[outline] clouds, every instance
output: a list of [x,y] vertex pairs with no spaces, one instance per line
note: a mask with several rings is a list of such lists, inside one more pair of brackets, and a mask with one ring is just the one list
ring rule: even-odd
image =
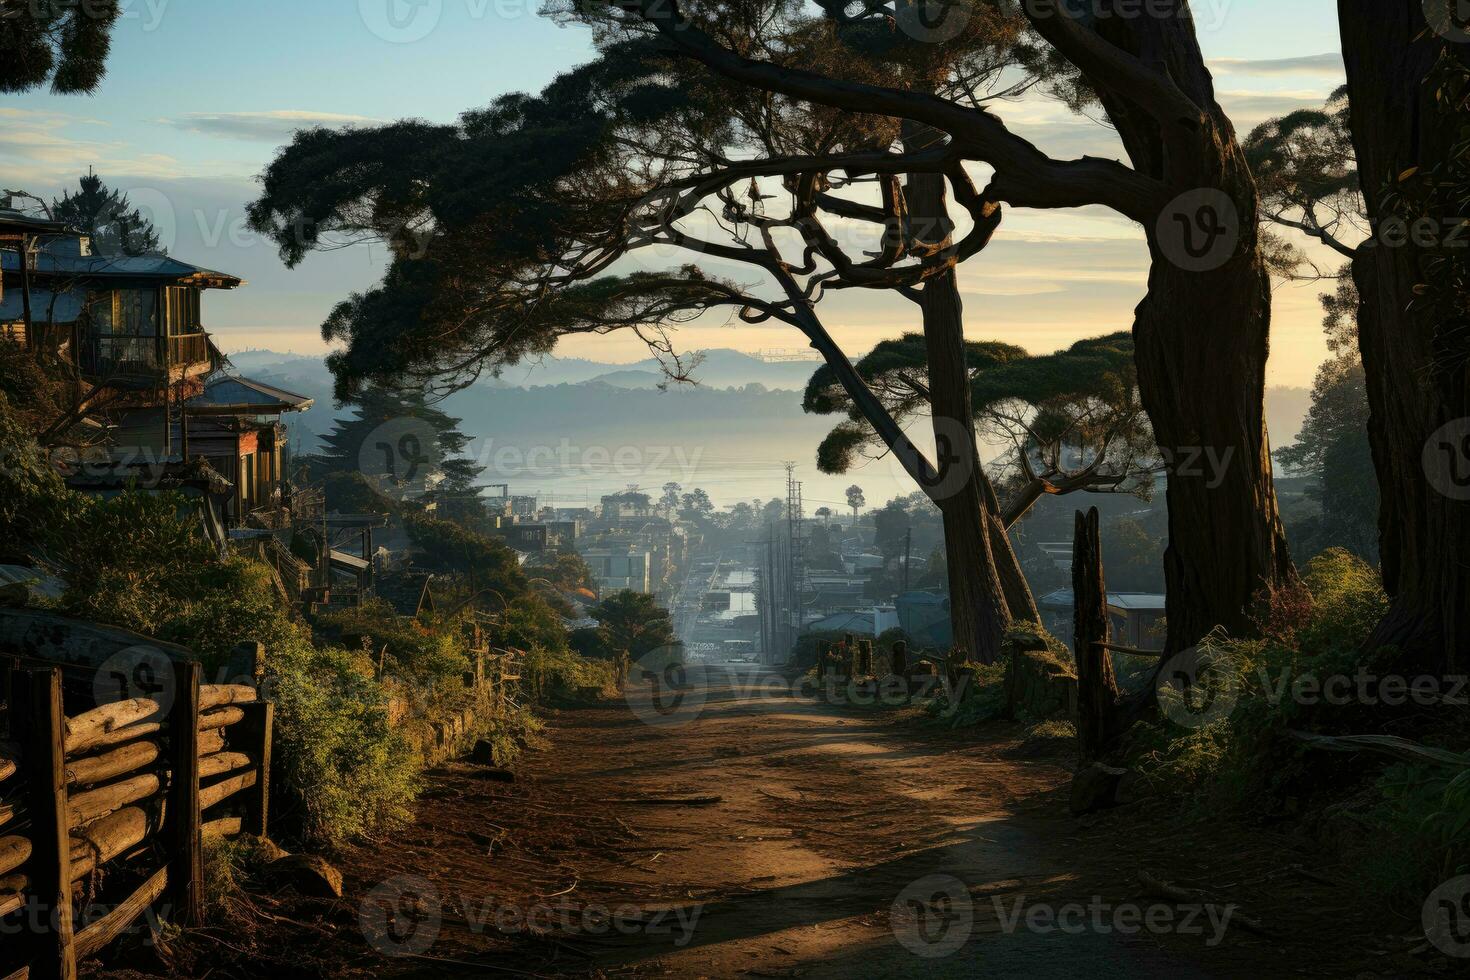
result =
[[1275,76],[1285,75],[1340,76],[1344,75],[1344,65],[1341,52],[1331,52],[1315,55],[1275,59],[1247,59],[1227,57],[1210,58],[1208,62],[1210,68],[1221,73]]
[[86,171],[91,165],[101,172],[125,170],[131,173],[160,177],[177,176],[180,172],[178,161],[168,154],[152,152],[142,153],[131,152],[127,142],[116,137],[110,126],[94,119],[57,112],[0,107],[0,174],[8,186],[34,190],[38,187],[50,188]]
[[288,142],[296,131],[315,127],[347,128],[375,125],[383,121],[366,116],[297,110],[271,110],[267,111],[209,113],[190,113],[157,121],[184,131],[231,139],[278,144]]

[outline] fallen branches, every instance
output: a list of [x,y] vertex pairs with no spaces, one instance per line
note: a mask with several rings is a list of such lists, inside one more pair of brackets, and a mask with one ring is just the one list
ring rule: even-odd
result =
[[1278,938],[1275,933],[1256,920],[1241,913],[1238,904],[1232,903],[1209,902],[1203,890],[1186,888],[1172,884],[1156,877],[1145,870],[1138,870],[1137,880],[1152,893],[1169,898],[1182,905],[1216,905],[1232,910],[1228,921],[1236,924],[1248,931],[1270,938]]
[[1470,756],[1425,745],[1391,735],[1332,736],[1291,730],[1289,734],[1309,747],[1325,751],[1340,752],[1370,751],[1413,762],[1428,762],[1456,768],[1470,768]]

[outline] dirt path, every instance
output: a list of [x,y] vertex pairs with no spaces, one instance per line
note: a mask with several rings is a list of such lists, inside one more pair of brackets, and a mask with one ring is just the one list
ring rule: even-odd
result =
[[[1145,808],[1080,821],[1065,814],[1066,754],[1060,746],[1038,753],[1004,730],[965,734],[917,729],[888,714],[831,707],[785,693],[780,678],[751,670],[741,674],[711,674],[696,709],[648,725],[625,705],[559,712],[548,726],[551,746],[526,758],[513,785],[487,781],[474,766],[451,766],[435,774],[433,789],[399,846],[359,850],[345,862],[350,910],[374,939],[343,971],[384,975],[571,975],[720,977],[1237,977],[1258,975],[1401,976],[1406,959],[1373,940],[1344,890],[1330,886],[1297,842],[1204,822],[1160,831],[1162,816]],[[1140,868],[1179,885],[1205,885],[1213,904],[1203,909],[1151,894],[1137,882]],[[713,795],[715,805],[653,805],[642,802]]]

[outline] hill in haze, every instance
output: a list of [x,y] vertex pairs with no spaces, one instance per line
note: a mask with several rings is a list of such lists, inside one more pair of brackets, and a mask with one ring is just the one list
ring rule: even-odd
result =
[[[843,488],[854,481],[864,485],[873,501],[912,491],[902,476],[873,463],[848,477],[820,477],[813,472],[815,448],[833,421],[802,412],[800,391],[814,365],[807,363],[770,363],[733,351],[715,351],[701,367],[706,384],[657,390],[665,378],[653,361],[631,366],[551,357],[533,368],[518,368],[499,379],[483,381],[448,398],[443,408],[463,421],[462,429],[480,448],[477,454],[495,471],[495,453],[506,450],[506,460],[551,447],[561,456],[566,442],[576,452],[624,449],[644,459],[676,451],[699,465],[677,474],[646,466],[622,472],[574,461],[570,471],[498,472],[495,482],[519,479],[547,485],[574,482],[592,492],[635,482],[655,487],[667,479],[704,482],[722,504],[760,494],[771,495],[785,482],[779,461],[796,460],[810,483],[808,494],[841,501]],[[294,450],[312,453],[343,411],[332,403],[332,380],[320,357],[254,351],[230,356],[237,371],[316,400],[316,407],[301,416],[288,416]],[[1274,449],[1294,442],[1310,401],[1305,388],[1272,388],[1267,391],[1267,417]],[[928,442],[916,429],[916,441]]]

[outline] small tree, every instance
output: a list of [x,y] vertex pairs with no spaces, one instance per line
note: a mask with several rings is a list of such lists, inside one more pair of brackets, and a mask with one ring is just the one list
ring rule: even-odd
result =
[[866,503],[864,492],[860,486],[855,484],[846,489],[846,497],[848,506],[853,512],[853,517],[855,524],[861,509]]
[[606,597],[599,603],[589,609],[589,616],[599,621],[599,631],[606,648],[620,653],[625,652],[635,662],[656,649],[677,645],[678,641],[668,611],[659,606],[652,595],[624,590]]
[[53,201],[51,208],[53,218],[89,235],[93,250],[98,254],[106,256],[157,254],[160,250],[159,236],[150,221],[132,206],[126,195],[106,185],[100,177],[90,172],[79,180],[79,189],[75,194],[64,193],[62,198]]
[[[1350,262],[1332,272],[1323,272],[1285,244],[1274,252],[1281,258],[1275,270],[1284,277],[1336,280],[1335,291],[1321,295],[1328,346],[1333,356],[1320,367],[1312,389],[1312,406],[1296,444],[1279,449],[1276,458],[1312,480],[1307,492],[1321,507],[1320,515],[1299,524],[1297,547],[1307,559],[1331,547],[1344,547],[1369,560],[1377,560],[1377,514],[1379,499],[1368,432],[1371,421],[1365,373],[1359,349],[1358,320],[1361,303]],[[1370,228],[1352,142],[1352,111],[1346,85],[1334,92],[1322,108],[1301,110],[1259,125],[1243,146],[1261,187],[1263,220],[1305,234],[1351,260],[1359,255]]]
[[660,500],[660,506],[664,513],[665,519],[672,520],[676,511],[680,508],[682,486],[676,482],[668,482],[663,485]]
[[701,488],[696,488],[690,492],[684,493],[680,499],[680,518],[697,523],[708,522],[715,509],[714,505],[706,491]]

